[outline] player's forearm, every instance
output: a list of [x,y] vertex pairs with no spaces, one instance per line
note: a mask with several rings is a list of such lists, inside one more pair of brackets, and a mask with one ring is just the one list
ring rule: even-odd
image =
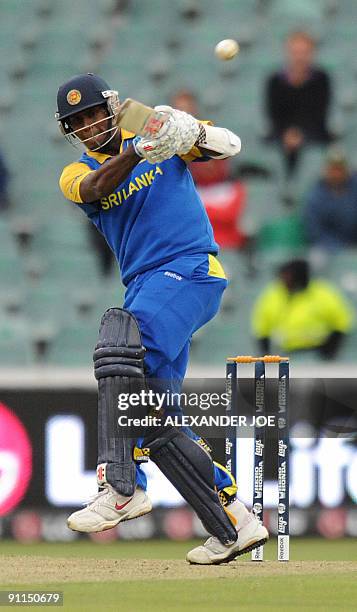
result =
[[128,176],[141,159],[136,153],[132,145],[129,145],[127,149],[121,154],[115,156],[102,165],[99,169],[91,173],[82,181],[80,191],[83,202],[91,202],[107,196],[113,192]]
[[201,125],[201,129],[197,144],[202,153],[211,157],[223,159],[229,157],[237,155],[241,149],[241,141],[239,137],[228,129],[206,125]]

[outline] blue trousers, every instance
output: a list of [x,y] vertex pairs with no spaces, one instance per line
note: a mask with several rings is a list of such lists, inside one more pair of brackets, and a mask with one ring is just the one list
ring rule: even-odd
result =
[[[136,316],[141,332],[143,344],[146,348],[145,365],[147,378],[169,382],[170,391],[179,393],[186,372],[192,335],[215,316],[219,308],[222,295],[227,285],[223,269],[214,256],[205,254],[182,256],[159,267],[140,274],[129,283],[126,293],[124,307]],[[215,465],[215,479],[218,490],[230,485],[232,481],[227,472]],[[136,477],[138,486],[146,489],[146,475],[137,463]],[[182,415],[181,407],[177,403],[174,407],[170,406],[170,415]],[[199,438],[190,428],[182,428],[185,433],[194,439]]]

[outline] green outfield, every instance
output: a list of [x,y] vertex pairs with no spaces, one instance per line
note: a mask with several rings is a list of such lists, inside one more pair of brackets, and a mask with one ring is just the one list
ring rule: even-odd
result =
[[170,542],[166,541],[118,542],[107,544],[96,544],[86,541],[64,544],[49,543],[26,545],[5,541],[1,541],[0,576],[1,589],[12,588],[27,590],[37,587],[42,590],[55,589],[64,592],[64,609],[69,611],[86,610],[101,612],[105,610],[156,612],[174,611],[269,610],[352,610],[357,608],[357,577],[356,544],[353,539],[326,541],[319,539],[299,539],[292,542],[290,563],[276,563],[276,544],[274,540],[265,547],[266,562],[254,564],[247,559],[220,566],[208,567],[189,566],[183,559],[187,550],[198,542]]

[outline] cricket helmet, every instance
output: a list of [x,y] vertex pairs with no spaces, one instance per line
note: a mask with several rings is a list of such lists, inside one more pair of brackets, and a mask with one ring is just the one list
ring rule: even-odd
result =
[[[61,131],[70,143],[76,145],[80,142],[85,144],[86,140],[79,139],[79,133],[83,128],[72,130],[71,123],[71,117],[80,112],[96,106],[103,106],[107,109],[109,122],[110,127],[103,132],[108,134],[108,139],[99,148],[105,145],[114,137],[118,130],[116,123],[116,119],[120,105],[118,92],[110,89],[106,81],[99,76],[91,73],[76,75],[59,87],[57,98],[57,111],[55,115]],[[94,125],[99,122],[95,122],[91,125]]]

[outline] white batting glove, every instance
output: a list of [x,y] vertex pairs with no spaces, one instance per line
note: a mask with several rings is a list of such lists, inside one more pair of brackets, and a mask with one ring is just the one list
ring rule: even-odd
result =
[[161,111],[169,115],[168,119],[163,125],[157,134],[154,138],[142,138],[136,137],[133,142],[134,147],[137,154],[146,159],[152,164],[161,162],[172,157],[176,154],[185,154],[190,151],[198,139],[200,132],[200,125],[196,119],[191,115],[182,111],[176,110],[169,106],[160,105],[155,107],[155,111]]
[[163,111],[170,114],[177,127],[179,133],[176,137],[177,143],[177,154],[185,154],[190,151],[198,139],[200,132],[200,124],[193,116],[183,111],[180,111],[169,106],[160,105],[155,107],[155,110]]
[[133,141],[134,148],[137,154],[144,158],[152,164],[161,162],[172,157],[176,154],[181,143],[181,139],[176,120],[170,112],[169,117],[154,138],[144,138],[136,137]]
[[146,159],[151,164],[159,163],[172,157],[177,153],[175,143],[170,139],[165,138],[147,139],[136,137],[133,141],[133,145],[136,152],[139,156]]

